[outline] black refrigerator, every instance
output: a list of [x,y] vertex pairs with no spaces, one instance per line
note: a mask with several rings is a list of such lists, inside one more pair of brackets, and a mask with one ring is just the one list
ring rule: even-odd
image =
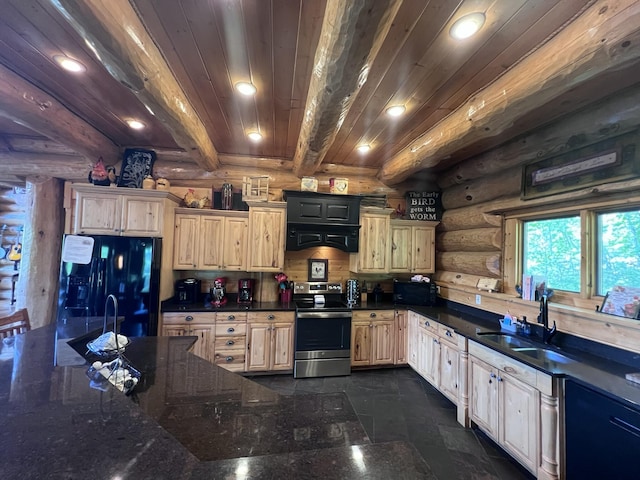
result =
[[[63,250],[60,272],[60,295],[58,305],[58,325],[78,323],[89,319],[102,325],[100,321],[105,315],[105,301],[111,293],[118,299],[118,317],[123,319],[118,331],[127,336],[157,336],[158,321],[159,287],[161,255],[161,239],[149,237],[91,236],[67,235],[64,239]],[[111,330],[113,320],[113,307],[109,303],[107,315]],[[75,255],[83,249],[84,253]]]

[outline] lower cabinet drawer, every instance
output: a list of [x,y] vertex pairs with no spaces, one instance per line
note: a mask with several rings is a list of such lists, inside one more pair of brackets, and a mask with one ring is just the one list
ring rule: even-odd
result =
[[162,318],[163,324],[170,324],[183,323],[190,324],[194,323],[203,324],[211,324],[215,323],[215,314],[207,312],[191,312],[187,313],[179,312],[171,312],[167,313],[163,313]]
[[215,327],[215,336],[241,336],[246,334],[247,327],[246,323],[225,323],[221,324],[217,323]]
[[237,350],[225,350],[217,351],[214,356],[214,363],[219,366],[231,371],[244,371],[245,359],[245,351],[236,349]]
[[225,350],[236,349],[242,349],[243,352],[246,345],[246,336],[221,336],[215,338],[215,351],[217,352]]

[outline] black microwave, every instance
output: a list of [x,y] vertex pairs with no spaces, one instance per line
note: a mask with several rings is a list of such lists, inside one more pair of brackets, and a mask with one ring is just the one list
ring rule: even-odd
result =
[[431,282],[407,282],[393,281],[393,299],[395,304],[427,306],[432,306],[436,305],[437,297],[437,288],[435,283]]

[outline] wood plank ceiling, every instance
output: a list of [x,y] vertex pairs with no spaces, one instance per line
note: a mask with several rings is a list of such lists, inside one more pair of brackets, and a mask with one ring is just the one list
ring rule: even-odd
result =
[[[357,168],[392,185],[421,170],[441,171],[460,161],[639,81],[640,1],[622,0],[183,0],[0,0],[0,160],[7,165],[0,177],[11,180],[28,174],[45,174],[73,180],[86,179],[87,165],[102,155],[107,163],[116,163],[125,147],[148,147],[158,151],[158,162],[197,172],[213,171],[227,165],[245,165],[249,157],[257,168],[284,168],[299,176],[314,173],[323,164]],[[471,12],[482,12],[487,19],[482,29],[472,38],[457,41],[448,34],[452,23]],[[86,65],[86,72],[75,75],[62,70],[52,58],[62,53]],[[251,82],[257,89],[255,96],[242,97],[233,86],[240,81]],[[407,108],[402,117],[390,118],[385,109],[396,104]],[[136,118],[147,126],[142,130],[131,130],[125,120]],[[263,141],[253,142],[246,135],[250,132],[261,132]],[[364,143],[372,147],[365,155],[356,148]]]

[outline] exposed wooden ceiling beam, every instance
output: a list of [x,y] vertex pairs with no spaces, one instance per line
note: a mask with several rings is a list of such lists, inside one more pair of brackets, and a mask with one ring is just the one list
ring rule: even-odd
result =
[[2,65],[0,65],[0,115],[10,119],[57,142],[61,143],[90,158],[96,159],[101,156],[108,158],[118,158],[120,153],[118,147],[92,126],[73,113],[53,97],[38,88]]
[[298,140],[293,165],[294,173],[298,176],[314,174],[334,140],[342,123],[367,76],[368,70],[373,62],[401,4],[399,0],[362,0],[357,2],[345,0],[329,0],[327,3],[319,42],[316,50],[314,71],[309,88],[305,108],[305,113]]
[[527,57],[497,80],[480,91],[452,113],[401,151],[382,167],[378,177],[385,184],[396,184],[418,171],[435,166],[450,155],[483,139],[496,138],[505,133],[518,119],[542,105],[552,102],[581,84],[613,70],[620,70],[640,64],[640,5],[632,0],[611,0],[605,6],[599,1],[559,33],[555,38]]
[[[31,175],[39,175],[77,181],[87,181],[87,176],[91,169],[91,163],[85,158],[81,156],[71,156],[40,153],[0,152],[0,163],[4,170],[11,172],[12,175],[24,176]],[[0,178],[6,178],[1,172]]]
[[160,119],[176,141],[200,167],[208,171],[212,171],[219,167],[218,154],[207,133],[206,129],[153,40],[128,0],[120,0],[80,2],[72,0],[50,0],[71,25],[89,44],[99,60],[111,75],[136,94],[140,101],[145,105]]

